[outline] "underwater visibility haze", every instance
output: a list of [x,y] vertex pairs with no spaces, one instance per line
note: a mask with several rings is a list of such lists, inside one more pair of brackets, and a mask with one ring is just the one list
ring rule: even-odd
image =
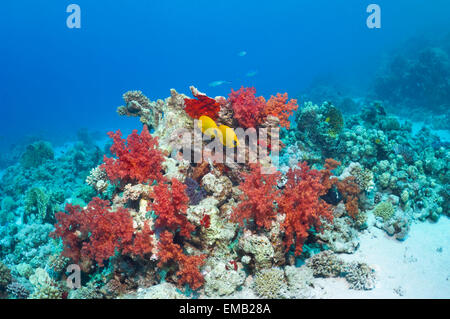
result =
[[373,2],[359,0],[197,1],[39,1],[19,0],[3,2],[0,17],[0,101],[2,108],[0,126],[0,298],[5,299],[192,299],[227,298],[249,299],[360,298],[450,298],[450,26],[448,1],[384,0]]

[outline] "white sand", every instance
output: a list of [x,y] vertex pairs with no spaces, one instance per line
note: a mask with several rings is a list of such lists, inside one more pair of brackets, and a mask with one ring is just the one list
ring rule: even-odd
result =
[[360,248],[352,255],[338,255],[346,261],[356,260],[368,263],[376,270],[377,280],[375,289],[367,291],[360,291],[348,289],[348,285],[344,278],[335,278],[317,279],[314,291],[317,298],[450,298],[450,219],[446,217],[441,217],[438,223],[418,222],[412,225],[408,238],[402,242],[390,237],[383,231],[372,226],[366,231],[360,234]]

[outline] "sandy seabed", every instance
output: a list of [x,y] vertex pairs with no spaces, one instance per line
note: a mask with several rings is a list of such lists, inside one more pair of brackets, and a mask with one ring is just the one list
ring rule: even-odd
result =
[[399,241],[387,235],[384,231],[372,226],[360,234],[360,246],[354,254],[339,254],[341,258],[347,261],[364,261],[375,269],[377,279],[375,289],[366,291],[350,290],[344,278],[316,279],[314,291],[315,298],[450,298],[450,219],[443,216],[437,223],[425,222],[415,222],[411,227],[409,235],[404,241]]

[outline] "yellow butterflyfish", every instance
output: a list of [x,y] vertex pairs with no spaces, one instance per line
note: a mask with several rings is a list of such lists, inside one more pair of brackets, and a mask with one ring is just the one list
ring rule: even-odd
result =
[[220,136],[222,144],[226,146],[226,147],[233,148],[239,145],[239,141],[233,129],[225,125],[220,125],[218,129],[220,133]]
[[216,124],[214,120],[207,116],[204,115],[199,117],[198,126],[204,134],[210,136],[211,138],[215,138],[217,134],[218,130],[217,124]]
[[201,129],[202,133],[211,137],[212,138],[218,137],[221,143],[225,146],[231,148],[238,146],[239,142],[237,137],[233,129],[225,125],[221,125],[218,127],[214,120],[207,116],[204,115],[199,117],[198,126]]

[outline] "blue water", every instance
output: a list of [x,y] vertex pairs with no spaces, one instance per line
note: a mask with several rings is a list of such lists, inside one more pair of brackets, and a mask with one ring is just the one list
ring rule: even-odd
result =
[[[0,133],[3,142],[27,133],[70,134],[83,127],[102,130],[135,127],[135,120],[118,117],[114,111],[122,102],[121,95],[128,90],[139,89],[152,99],[163,98],[169,95],[170,87],[187,94],[189,85],[194,85],[211,96],[228,95],[230,87],[255,86],[259,94],[267,95],[286,91],[293,96],[306,87],[318,76],[332,76],[342,82],[365,85],[376,70],[384,54],[410,37],[420,35],[434,35],[450,30],[448,15],[450,4],[447,0],[434,0],[432,4],[421,0],[376,1],[382,9],[382,29],[367,29],[366,22],[368,1],[304,1],[298,0],[276,1],[214,1],[206,0],[184,1],[73,1],[82,7],[82,29],[70,29],[66,27],[66,7],[72,2],[56,0],[34,1],[33,0],[2,1],[0,17],[0,74],[2,115],[0,119]],[[211,88],[207,84],[216,80],[231,80],[232,84]],[[244,76],[251,71],[258,71],[254,77]],[[237,56],[242,50],[248,54],[243,57]]]
[[[131,291],[167,280],[177,291],[193,297],[203,296],[205,291],[193,291],[210,271],[210,264],[224,263],[226,271],[241,271],[259,297],[255,284],[260,265],[285,266],[293,261],[295,247],[296,266],[316,270],[322,267],[307,262],[322,250],[349,255],[358,251],[366,267],[337,263],[346,282],[369,290],[377,288],[376,294],[361,294],[357,297],[409,298],[450,296],[446,267],[450,263],[448,228],[450,205],[450,33],[450,0],[282,0],[127,0],[39,0],[3,0],[0,7],[0,279],[0,298],[64,298],[67,292],[70,298],[116,297],[122,294],[118,274]],[[159,151],[134,145],[131,138],[127,143],[134,161],[114,148],[106,132],[121,129],[124,137],[142,126],[137,118],[117,115],[116,108],[124,103],[121,95],[130,90],[141,90],[152,101],[168,97],[172,88],[189,96],[191,84],[210,97],[227,96],[233,88],[254,87],[265,98],[287,91],[290,99],[298,99],[298,109],[290,118],[290,131],[283,129],[280,135],[283,146],[276,168],[281,176],[259,182],[257,172],[240,176],[254,166],[191,163],[188,168],[175,157],[180,173],[175,175],[171,165],[159,170]],[[163,243],[159,234],[170,231],[176,243],[188,256],[207,252],[208,265],[191,267],[198,282],[175,281],[182,264],[180,255],[163,265],[151,260],[162,257],[163,247],[152,257],[144,242],[136,245],[144,229],[130,229],[131,221],[140,226],[144,216],[133,211],[148,209],[145,220],[152,224],[158,246]],[[49,291],[37,285],[32,274],[46,273],[55,282],[64,283],[68,261],[81,264],[86,292],[56,285]],[[261,200],[272,203],[275,214],[264,208],[252,209],[268,221],[277,215],[279,226],[269,231],[247,213],[251,206],[237,206],[258,195],[252,185],[272,184],[271,193]],[[206,197],[214,200],[203,204],[201,221],[184,220],[183,199],[161,219],[163,206],[154,205],[184,187],[177,183],[186,183],[185,203],[193,207]],[[275,244],[276,236],[283,244],[274,246],[274,258],[257,265],[254,251],[244,249],[249,232]],[[243,104],[230,100],[216,119],[221,133],[224,125],[249,127],[242,117]],[[159,130],[167,123],[181,129],[187,126],[169,120],[176,113],[165,107],[166,119],[158,124],[148,118],[146,123],[157,132],[161,149],[172,149],[173,131]],[[303,171],[299,184],[297,162],[306,161],[313,169],[333,166],[328,157],[342,163],[332,170],[334,187],[325,173]],[[135,233],[133,240],[137,253],[128,251],[130,241],[102,234],[114,234],[115,217],[122,218],[124,233]],[[365,9],[374,1],[381,9],[381,28],[371,29],[365,24],[369,14]],[[73,2],[81,8],[81,29],[68,28],[66,8]],[[336,225],[322,238],[317,218],[330,218],[334,213]],[[110,215],[95,223],[93,219],[102,212],[97,197],[114,204]],[[221,250],[214,250],[204,226],[220,234]],[[267,125],[269,102],[253,125],[258,129]],[[233,230],[216,221],[235,222],[235,215],[243,224]],[[362,284],[346,273],[359,270]],[[376,242],[377,250],[367,252],[367,241]],[[78,226],[63,225],[73,214]],[[88,207],[84,221],[82,211],[66,204]],[[152,180],[164,170],[167,180]],[[287,248],[284,262],[277,248]],[[200,213],[193,209],[190,218],[200,219]],[[380,281],[374,287],[373,266]],[[244,281],[235,285],[234,292],[241,291]],[[98,227],[107,220],[112,230]],[[140,138],[151,145],[150,138],[143,133]],[[164,225],[173,213],[174,225]],[[403,252],[389,248],[403,244]],[[236,199],[238,186],[245,196]],[[318,105],[303,107],[308,100]],[[320,175],[323,191],[316,185]],[[232,250],[229,254],[221,251],[224,246]],[[303,298],[303,292],[288,297]],[[271,134],[270,149],[276,144]],[[209,278],[229,278],[214,275]]]

